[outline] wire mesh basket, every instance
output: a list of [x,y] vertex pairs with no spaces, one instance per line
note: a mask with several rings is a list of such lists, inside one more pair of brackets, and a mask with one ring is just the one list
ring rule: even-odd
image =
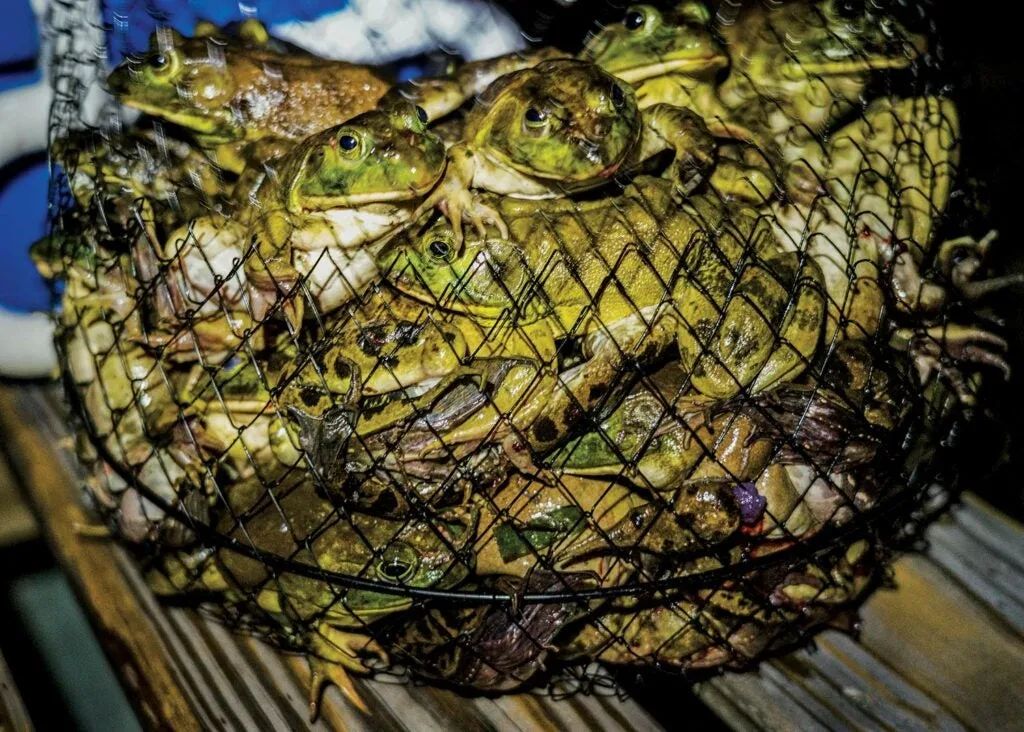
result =
[[[385,70],[318,58],[274,39],[252,19],[226,30],[201,22],[190,36],[164,29],[108,76],[91,2],[80,0],[53,9],[52,234],[33,249],[41,271],[55,282],[63,375],[80,429],[80,454],[93,469],[86,491],[108,525],[136,551],[157,594],[195,596],[227,621],[312,654],[322,675],[344,684],[344,673],[395,670],[489,691],[542,684],[554,669],[600,663],[674,670],[743,666],[846,617],[880,577],[892,552],[934,509],[936,480],[953,485],[948,439],[977,403],[982,375],[1006,369],[1002,347],[974,303],[999,282],[981,279],[991,236],[973,240],[948,213],[959,196],[960,128],[925,7],[883,9],[871,3],[836,2],[650,6],[565,12],[574,23],[545,22],[548,39],[497,60],[432,65],[438,75],[395,84]],[[87,108],[97,81],[119,101]]]

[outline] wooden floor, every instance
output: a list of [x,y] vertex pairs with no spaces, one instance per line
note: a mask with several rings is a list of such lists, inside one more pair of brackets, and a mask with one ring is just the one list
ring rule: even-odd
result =
[[[11,473],[33,504],[47,539],[75,587],[145,726],[155,729],[195,730],[443,730],[662,729],[655,717],[635,701],[618,695],[575,695],[558,701],[543,695],[511,695],[495,699],[462,697],[449,691],[394,681],[355,681],[371,713],[360,712],[335,689],[328,690],[319,722],[309,725],[305,689],[310,669],[301,657],[285,655],[252,638],[236,635],[191,609],[167,607],[155,602],[124,552],[110,541],[83,541],[73,527],[89,519],[80,503],[75,465],[57,392],[53,388],[4,386],[0,388],[0,435]],[[815,650],[802,650],[765,663],[755,673],[722,675],[694,687],[700,700],[731,727],[742,730],[958,730],[1024,730],[1024,529],[968,494],[964,503],[929,529],[927,551],[899,559],[891,573],[895,589],[880,589],[865,606],[860,641],[832,630],[820,635]],[[668,728],[685,723],[663,699],[658,714]]]

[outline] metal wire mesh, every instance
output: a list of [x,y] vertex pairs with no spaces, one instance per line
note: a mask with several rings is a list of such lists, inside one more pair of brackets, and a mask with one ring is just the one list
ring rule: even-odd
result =
[[[959,162],[959,122],[936,65],[937,40],[914,14],[843,2],[629,8],[615,23],[582,25],[564,50],[534,50],[501,63],[460,66],[450,76],[389,87],[382,72],[314,59],[253,33],[203,30],[190,39],[159,31],[148,54],[127,60],[107,84],[121,102],[150,113],[150,123],[109,102],[98,115],[86,108],[92,82],[106,78],[93,4],[57,4],[53,16],[53,233],[34,250],[42,271],[58,283],[58,345],[92,475],[87,493],[110,526],[137,551],[158,594],[204,597],[224,619],[356,671],[405,667],[420,675],[486,689],[516,689],[562,663],[690,669],[746,665],[850,611],[878,578],[893,546],[924,513],[926,493],[946,467],[942,443],[974,401],[983,370],[1004,368],[999,339],[971,318],[988,238],[940,240]],[[610,127],[553,155],[556,170],[530,175],[551,162],[545,149],[524,164],[537,130],[590,124],[578,108],[594,81],[616,113]],[[622,138],[625,157],[579,186],[577,171]],[[487,138],[511,104],[523,139]],[[450,175],[465,160],[477,166],[468,204]],[[348,165],[349,143],[365,156]]]

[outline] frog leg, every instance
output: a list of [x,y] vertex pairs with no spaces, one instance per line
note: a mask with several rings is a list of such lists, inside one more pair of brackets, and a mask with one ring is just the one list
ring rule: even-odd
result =
[[[780,253],[771,258],[769,267],[754,265],[745,268],[724,307],[720,307],[706,296],[699,286],[684,286],[680,295],[677,339],[683,364],[690,373],[691,382],[696,390],[709,397],[729,398],[746,389],[753,393],[798,376],[817,347],[825,317],[825,299],[817,264],[802,269],[797,253]],[[794,286],[799,290],[795,300],[789,295]],[[777,275],[792,273],[792,278],[780,279]],[[780,324],[773,322],[778,315],[782,315]]]
[[629,362],[650,363],[666,350],[675,339],[675,319],[669,307],[655,307],[624,318],[588,336],[584,344],[585,362],[557,376],[557,388],[551,389],[547,399],[532,416],[524,431],[527,441],[535,451],[544,452],[553,448],[576,426],[585,414],[599,404],[622,379],[624,369]]
[[503,239],[508,239],[509,233],[506,222],[497,210],[481,202],[470,190],[477,164],[473,155],[464,144],[459,144],[452,147],[448,152],[449,157],[444,179],[414,212],[410,220],[417,220],[425,213],[435,208],[440,208],[451,223],[456,244],[461,246],[464,238],[462,223],[464,217],[468,217],[481,236],[486,236],[486,223],[490,223],[497,227]]
[[644,126],[636,159],[631,167],[637,167],[663,151],[670,150],[674,152],[674,162],[666,172],[666,176],[675,182],[680,190],[676,193],[683,197],[688,196],[704,179],[715,160],[715,142],[702,118],[691,110],[667,104],[655,104],[643,112]]
[[[889,342],[890,346],[909,355],[917,371],[921,384],[926,384],[934,373],[949,380],[961,403],[971,406],[975,401],[968,380],[956,364],[951,364],[950,360],[965,361],[990,366],[1001,371],[1005,380],[1010,377],[1010,365],[998,351],[1005,351],[1009,345],[1003,338],[977,327],[954,324],[949,324],[923,328],[901,328],[894,331]],[[985,345],[992,346],[993,350],[985,349]]]
[[[813,357],[820,341],[827,305],[820,270],[812,260],[807,263],[811,274],[802,276],[797,285],[799,292],[795,301],[790,307],[782,323],[779,333],[779,339],[767,360],[759,371],[750,389],[751,395],[761,392],[798,377]],[[798,258],[795,253],[787,253],[780,256]]]
[[281,303],[283,317],[293,330],[300,329],[304,311],[304,299],[298,291],[301,276],[292,264],[292,250],[290,242],[294,226],[285,210],[275,210],[267,213],[263,219],[255,223],[255,232],[252,237],[250,250],[246,254],[244,267],[251,290],[251,308],[254,321],[262,321],[277,302]]
[[372,669],[366,666],[361,657],[374,656],[384,664],[388,664],[388,654],[377,641],[361,633],[343,631],[324,621],[318,625],[310,640],[309,649],[310,655],[309,660],[312,673],[310,681],[310,721],[315,721],[319,712],[319,705],[323,690],[330,682],[339,687],[342,692],[360,711],[369,714],[369,709],[355,688],[349,675],[348,670],[363,675],[371,673]]

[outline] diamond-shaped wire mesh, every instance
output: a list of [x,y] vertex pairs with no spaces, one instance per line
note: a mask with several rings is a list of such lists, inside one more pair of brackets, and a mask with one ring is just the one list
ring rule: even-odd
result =
[[[971,318],[970,302],[990,239],[940,239],[960,160],[957,108],[945,95],[925,6],[892,10],[851,2],[636,6],[612,19],[607,8],[551,45],[392,87],[386,71],[319,59],[265,37],[252,22],[227,31],[198,26],[193,39],[164,29],[109,76],[93,1],[57,3],[52,14],[52,234],[33,253],[58,290],[58,344],[91,475],[87,493],[108,524],[137,551],[156,593],[195,596],[224,619],[353,671],[406,667],[421,675],[489,690],[535,684],[558,665],[592,669],[590,661],[673,670],[745,665],[847,614],[879,578],[894,545],[918,519],[943,461],[942,441],[975,397],[982,371],[1003,366],[1000,340]],[[104,87],[120,102],[94,103]]]

